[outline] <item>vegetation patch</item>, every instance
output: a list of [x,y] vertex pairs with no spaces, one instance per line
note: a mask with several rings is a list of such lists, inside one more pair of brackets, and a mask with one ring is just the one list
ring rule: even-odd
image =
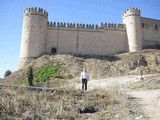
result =
[[131,89],[137,89],[144,88],[144,85],[142,81],[139,81],[132,83],[130,86]]
[[[132,115],[133,119],[137,113],[127,106],[129,106],[133,105],[129,101],[120,91],[116,91],[115,89],[108,90],[104,89],[95,89],[90,91],[84,92],[83,91],[74,89],[74,87],[66,87],[62,89],[55,89],[48,91],[44,90],[40,91],[33,90],[29,90],[22,88],[16,89],[12,88],[0,89],[1,94],[0,99],[0,118],[6,119],[10,119],[8,117],[12,118],[12,120],[17,119],[29,120],[23,115],[27,112],[27,111],[32,113],[35,120],[57,119],[58,120],[62,119],[69,120],[85,120],[89,118],[91,119],[100,120],[114,120],[117,118],[122,120],[123,119],[129,119],[131,120],[131,116],[130,111],[135,112]],[[80,114],[79,108],[89,108],[87,107],[98,109],[96,110],[99,110],[94,113]]]
[[160,89],[160,78],[159,80],[160,76],[160,75],[156,75],[158,76],[146,77],[140,79],[142,80],[133,83],[128,86],[132,89]]
[[[33,83],[39,83],[46,82],[50,80],[51,80],[51,78],[55,77],[55,76],[60,70],[60,66],[56,64],[52,64],[46,63],[42,65],[33,71]],[[25,78],[20,82],[23,84],[28,84],[28,79],[26,75]]]

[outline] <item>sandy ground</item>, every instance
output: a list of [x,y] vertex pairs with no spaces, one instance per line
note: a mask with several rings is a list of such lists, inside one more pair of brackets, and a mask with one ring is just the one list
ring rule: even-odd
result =
[[[145,114],[149,117],[150,120],[160,120],[160,89],[152,90],[133,90],[126,88],[127,84],[131,84],[133,82],[139,81],[141,77],[141,76],[137,75],[130,75],[132,76],[115,77],[104,79],[92,80],[88,81],[88,90],[90,90],[96,88],[105,88],[117,86],[121,86],[120,87],[122,91],[127,93],[127,94],[132,96],[138,98],[138,101],[141,106],[144,110]],[[77,84],[74,84],[74,85],[76,88],[81,89],[81,83]],[[157,74],[152,74],[143,76],[142,77],[153,76]],[[140,117],[136,119],[139,120],[141,120],[141,117]]]

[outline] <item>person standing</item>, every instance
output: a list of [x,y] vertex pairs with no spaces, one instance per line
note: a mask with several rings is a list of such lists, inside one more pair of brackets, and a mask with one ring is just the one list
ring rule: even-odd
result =
[[89,74],[86,69],[87,68],[83,68],[83,72],[82,70],[80,78],[82,82],[82,90],[87,90],[87,83],[89,78]]

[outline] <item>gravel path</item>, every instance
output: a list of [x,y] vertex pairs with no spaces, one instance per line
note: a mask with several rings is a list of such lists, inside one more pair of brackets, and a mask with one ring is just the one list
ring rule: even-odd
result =
[[[88,90],[90,90],[96,88],[104,88],[116,86],[119,85],[122,90],[122,91],[126,92],[133,97],[135,97],[139,99],[139,101],[138,101],[143,108],[145,112],[145,113],[149,118],[151,120],[160,120],[160,89],[154,90],[131,90],[126,88],[127,83],[128,84],[131,84],[133,82],[139,81],[141,77],[140,75],[129,75],[131,76],[115,77],[104,79],[92,80],[88,81]],[[77,83],[79,84],[74,84],[75,87],[79,89],[81,89],[81,83]],[[158,75],[156,74],[151,74],[149,75],[145,75],[142,77],[153,76]],[[141,120],[141,117],[140,117],[136,119],[139,120]]]
[[152,90],[138,91],[133,91],[129,92],[130,95],[136,97],[140,99],[139,102],[141,104],[145,111],[145,113],[150,119],[151,120],[160,120],[160,89],[156,90]]

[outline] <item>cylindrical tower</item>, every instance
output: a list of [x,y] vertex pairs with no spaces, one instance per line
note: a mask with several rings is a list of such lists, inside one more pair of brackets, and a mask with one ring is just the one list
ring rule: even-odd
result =
[[130,8],[132,9],[128,9],[123,13],[122,18],[123,16],[123,24],[127,25],[126,26],[126,29],[128,41],[129,49],[130,52],[135,52],[141,50],[142,50],[142,36],[141,21],[140,9],[138,8]]
[[44,53],[46,52],[46,47],[45,43],[47,26],[48,17],[48,13],[44,10],[40,8],[28,8],[24,10],[23,26],[22,31],[21,47],[20,52],[20,56],[18,68],[22,68],[23,67],[29,63],[34,59],[40,56]]

